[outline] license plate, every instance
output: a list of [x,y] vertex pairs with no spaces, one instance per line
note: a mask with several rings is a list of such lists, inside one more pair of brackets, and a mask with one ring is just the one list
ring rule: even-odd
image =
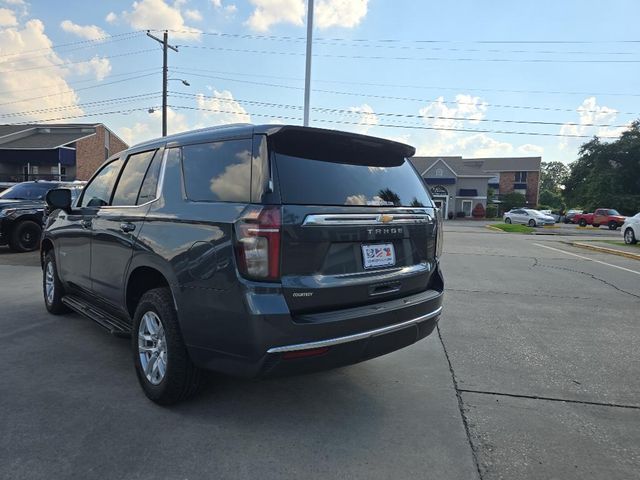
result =
[[362,245],[363,258],[364,268],[367,269],[376,268],[395,265],[395,254],[393,244],[378,244],[376,245]]

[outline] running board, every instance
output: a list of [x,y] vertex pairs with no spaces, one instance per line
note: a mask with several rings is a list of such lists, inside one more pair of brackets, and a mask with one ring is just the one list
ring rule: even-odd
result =
[[131,335],[131,326],[125,321],[87,302],[83,299],[74,295],[65,295],[62,299],[62,303],[78,313],[92,320],[107,330],[113,335],[127,337]]

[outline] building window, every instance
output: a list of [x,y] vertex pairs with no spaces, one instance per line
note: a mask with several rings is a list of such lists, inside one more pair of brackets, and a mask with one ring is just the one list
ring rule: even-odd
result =
[[526,171],[524,172],[516,172],[515,175],[515,182],[518,183],[526,183],[527,181],[527,173]]
[[439,168],[437,170],[436,168],[435,175],[437,177],[442,177],[443,175],[443,169]]

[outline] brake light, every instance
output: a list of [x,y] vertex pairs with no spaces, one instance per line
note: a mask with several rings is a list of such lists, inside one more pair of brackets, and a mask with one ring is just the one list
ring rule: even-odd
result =
[[248,278],[260,280],[279,280],[281,221],[281,212],[279,207],[273,206],[250,206],[236,224],[236,255],[238,267],[241,274]]
[[443,250],[443,220],[441,212],[437,210],[436,215],[436,250],[435,254],[437,259],[441,257]]

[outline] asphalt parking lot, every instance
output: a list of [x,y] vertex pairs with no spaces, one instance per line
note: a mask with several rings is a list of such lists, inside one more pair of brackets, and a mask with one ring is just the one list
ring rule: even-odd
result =
[[516,479],[640,478],[640,261],[576,249],[561,242],[562,236],[518,236],[489,231],[481,224],[452,222],[446,226],[444,268],[448,293],[438,332],[411,347],[365,363],[319,374],[264,381],[245,381],[210,375],[205,391],[193,400],[167,410],[146,400],[135,380],[128,340],[108,336],[100,327],[74,314],[57,317],[46,314],[41,297],[41,274],[36,254],[12,254],[0,249],[0,425],[0,479],[78,478],[193,479],[209,478]]

